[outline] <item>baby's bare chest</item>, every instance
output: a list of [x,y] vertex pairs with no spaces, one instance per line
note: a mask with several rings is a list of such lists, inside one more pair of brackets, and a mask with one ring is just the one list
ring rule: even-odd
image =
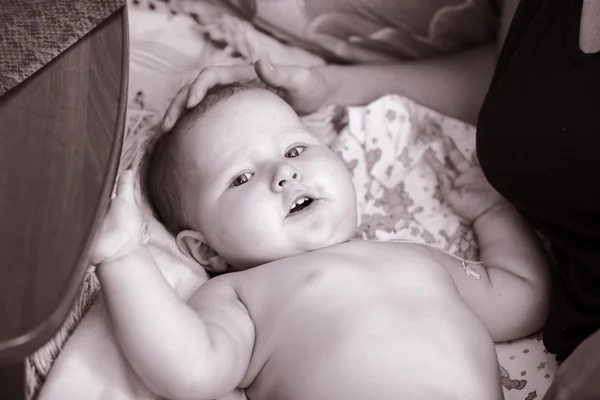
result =
[[438,263],[431,253],[419,247],[396,243],[366,242],[350,242],[335,247],[283,260],[245,272],[238,283],[238,292],[254,318],[260,318],[263,314],[276,315],[282,312],[298,311],[313,314],[326,313],[355,307],[366,302],[412,302],[421,297],[437,296],[442,292],[455,292],[454,283],[449,275]]
[[[259,376],[275,377],[280,369],[293,369],[297,376],[314,377],[315,368],[327,368],[330,362],[345,364],[361,354],[392,354],[400,348],[416,348],[410,345],[411,340],[422,341],[422,331],[435,331],[448,314],[449,309],[457,308],[463,312],[464,307],[452,281],[426,253],[411,250],[403,251],[377,246],[314,255],[290,262],[258,268],[246,277],[239,288],[240,296],[246,305],[255,324],[256,338],[252,362],[247,377],[249,383]],[[337,364],[329,367],[329,371],[340,369]]]

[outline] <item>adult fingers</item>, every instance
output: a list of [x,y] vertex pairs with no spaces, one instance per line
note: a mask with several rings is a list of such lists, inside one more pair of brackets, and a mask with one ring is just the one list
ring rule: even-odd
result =
[[167,132],[173,127],[174,123],[184,111],[190,85],[186,85],[180,88],[175,97],[172,101],[168,107],[166,111],[160,128],[162,132]]
[[285,65],[273,65],[262,60],[258,60],[255,64],[255,71],[259,78],[265,83],[273,87],[285,89],[284,90],[289,93],[297,93],[302,87],[302,86],[310,81],[310,72],[308,68],[304,67]]
[[257,77],[256,73],[252,65],[233,65],[235,66],[207,67],[202,70],[195,79],[190,86],[186,106],[189,108],[195,107],[213,86],[227,84],[238,82],[248,82],[255,81]]
[[233,66],[214,66],[203,68],[193,82],[188,86],[181,88],[168,108],[163,121],[162,127],[162,131],[167,131],[171,129],[174,123],[186,108],[193,108],[202,100],[208,91],[215,86],[237,82],[249,82],[254,81],[258,78],[252,65],[235,65]]
[[445,137],[443,141],[444,147],[447,153],[451,163],[458,173],[464,172],[471,167],[470,163],[457,148],[455,142],[451,138]]
[[319,43],[320,46],[332,53],[339,58],[349,62],[360,63],[390,63],[397,62],[397,58],[385,54],[380,51],[356,44],[349,41],[337,38],[333,36],[321,33],[309,33],[309,39],[315,43]]

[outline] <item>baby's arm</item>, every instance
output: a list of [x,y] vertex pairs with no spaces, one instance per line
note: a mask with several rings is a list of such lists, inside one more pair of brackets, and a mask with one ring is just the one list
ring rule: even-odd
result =
[[92,260],[98,267],[98,273],[114,333],[126,358],[144,383],[157,394],[170,399],[202,399],[211,400],[236,388],[246,372],[254,342],[254,326],[246,310],[239,300],[234,290],[218,281],[205,283],[191,299],[189,305],[179,299],[160,272],[147,248],[141,242],[141,219],[133,198],[132,177],[128,175],[120,179],[118,196],[113,201],[92,254]]
[[190,299],[190,304],[186,304],[178,298],[160,272],[147,249],[141,248],[124,257],[99,265],[98,273],[115,335],[127,359],[144,383],[156,393],[170,399],[204,399],[209,400],[234,390],[242,379],[248,366],[254,342],[254,327],[245,308],[238,299],[234,290],[228,286],[211,281],[204,284]]
[[[486,325],[493,339],[497,341],[515,339],[539,330],[545,321],[548,303],[549,284],[547,259],[541,244],[535,234],[515,208],[500,196],[488,183],[479,167],[470,163],[461,155],[452,142],[446,143],[451,162],[457,170],[457,177],[453,186],[440,162],[430,157],[430,163],[438,175],[442,193],[454,211],[472,224],[481,250],[481,265],[467,263],[465,270],[462,261],[441,252],[437,253],[436,257],[452,276],[464,300]],[[468,273],[470,267],[475,274]]]

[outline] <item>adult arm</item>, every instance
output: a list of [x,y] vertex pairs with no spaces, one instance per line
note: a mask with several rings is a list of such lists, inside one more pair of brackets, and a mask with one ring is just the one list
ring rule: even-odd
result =
[[498,7],[502,10],[496,42],[473,49],[441,57],[392,64],[339,66],[331,65],[316,67],[326,78],[328,93],[325,103],[344,105],[364,105],[386,94],[401,94],[444,114],[471,123],[476,123],[479,110],[489,87],[499,53],[520,0],[497,0]]
[[367,104],[386,94],[400,94],[441,113],[474,124],[491,80],[496,60],[496,46],[491,44],[481,47],[448,56],[421,60],[402,62],[394,64],[371,65],[367,64],[347,66],[331,65],[315,67],[315,69],[325,77],[327,93],[324,103],[346,106]]
[[496,43],[492,43],[473,49],[445,56],[420,60],[399,62],[391,64],[333,65],[318,66],[310,68],[285,65],[269,65],[261,62],[248,66],[210,67],[203,69],[192,84],[181,89],[165,114],[163,130],[169,131],[185,108],[195,106],[212,86],[220,84],[260,79],[268,85],[281,88],[290,104],[301,114],[308,114],[327,104],[348,105],[364,105],[386,94],[400,94],[447,115],[475,124],[477,116],[491,80],[499,52],[518,4],[520,0],[498,0],[498,5],[501,9],[501,16]]

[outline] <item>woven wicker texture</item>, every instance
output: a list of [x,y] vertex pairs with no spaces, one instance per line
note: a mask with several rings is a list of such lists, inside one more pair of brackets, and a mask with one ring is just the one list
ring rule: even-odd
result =
[[0,96],[30,76],[88,33],[105,19],[125,4],[124,0],[0,0]]

